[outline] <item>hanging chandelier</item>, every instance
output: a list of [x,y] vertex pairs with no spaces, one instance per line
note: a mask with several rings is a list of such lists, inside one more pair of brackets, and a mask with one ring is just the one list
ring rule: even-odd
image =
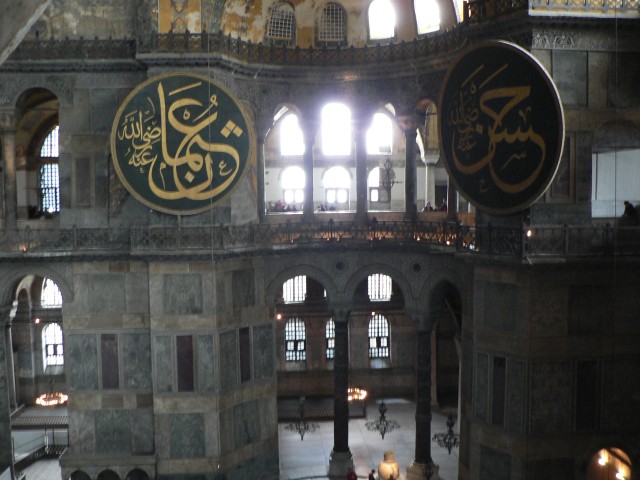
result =
[[42,394],[36,398],[35,403],[41,406],[54,406],[61,405],[66,403],[68,399],[68,395],[64,394],[60,392],[52,392]]
[[447,427],[447,433],[438,433],[433,436],[433,441],[436,441],[439,446],[443,448],[447,449],[448,453],[451,454],[452,449],[459,447],[459,436],[452,430],[455,424],[455,420],[452,415],[449,415],[446,423]]
[[400,428],[400,425],[394,420],[387,420],[386,415],[387,408],[383,400],[382,400],[379,407],[380,416],[377,420],[368,422],[367,421],[365,425],[367,429],[372,432],[379,432],[384,440],[385,434]]
[[320,426],[317,424],[308,422],[305,417],[305,410],[304,406],[305,402],[305,397],[303,394],[300,398],[298,410],[298,418],[293,422],[289,424],[285,427],[286,430],[298,433],[303,441],[305,434],[309,432],[312,433],[316,431]]

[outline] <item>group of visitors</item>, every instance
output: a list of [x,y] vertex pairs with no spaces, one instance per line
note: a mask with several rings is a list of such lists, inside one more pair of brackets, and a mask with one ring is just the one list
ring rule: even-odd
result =
[[439,211],[446,212],[448,208],[447,205],[446,199],[443,199],[443,200],[440,206],[436,207],[432,206],[431,202],[428,200],[423,210],[423,212]]
[[[357,480],[357,475],[353,469],[349,468],[346,476],[346,480]],[[374,469],[372,470],[371,470],[368,476],[368,480],[376,480],[375,477],[375,469]],[[395,480],[395,479],[392,473],[387,480]]]

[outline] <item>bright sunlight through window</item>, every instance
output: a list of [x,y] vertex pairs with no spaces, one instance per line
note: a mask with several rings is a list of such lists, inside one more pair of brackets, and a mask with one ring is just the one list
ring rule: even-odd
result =
[[366,135],[367,153],[372,155],[391,154],[392,148],[392,132],[393,134],[392,120],[386,115],[382,113],[376,113],[373,118],[373,122]]
[[416,18],[418,34],[423,34],[433,32],[439,30],[440,26],[440,12],[436,0],[414,0],[414,9]]
[[390,38],[394,37],[395,31],[395,12],[391,3],[390,0],[375,0],[370,4],[369,11],[369,27],[370,39],[374,40]]
[[322,137],[322,150],[324,155],[349,155],[351,152],[351,117],[350,110],[347,106],[337,103],[326,104],[321,113]]
[[281,120],[280,133],[280,145],[281,155],[286,156],[295,156],[304,155],[305,147],[303,139],[303,133],[299,126],[297,114],[288,114]]

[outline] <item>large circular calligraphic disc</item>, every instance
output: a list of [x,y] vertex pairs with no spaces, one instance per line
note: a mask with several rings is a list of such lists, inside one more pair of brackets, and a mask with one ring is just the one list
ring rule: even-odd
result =
[[238,101],[224,88],[207,77],[190,73],[171,73],[148,79],[129,94],[117,112],[111,131],[111,154],[117,174],[128,191],[141,202],[155,210],[176,215],[200,213],[212,207],[224,197],[238,184],[251,161],[254,140],[253,128]]
[[439,102],[439,127],[440,143],[448,173],[460,193],[479,209],[494,214],[509,214],[526,209],[540,197],[551,183],[559,165],[564,141],[564,117],[559,95],[551,78],[535,58],[519,46],[501,41],[486,41],[470,47],[454,63],[448,71]]

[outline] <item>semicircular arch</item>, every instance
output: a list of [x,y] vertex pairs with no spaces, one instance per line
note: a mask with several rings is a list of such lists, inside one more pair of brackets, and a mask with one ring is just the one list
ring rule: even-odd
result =
[[321,284],[325,289],[327,293],[327,299],[330,300],[336,298],[337,292],[337,287],[329,274],[323,270],[315,266],[307,264],[298,265],[286,268],[277,273],[269,282],[265,287],[266,302],[269,306],[274,303],[278,289],[281,288],[283,283],[289,279],[301,275],[305,275]]
[[402,294],[405,305],[413,298],[413,291],[411,284],[401,271],[390,265],[382,263],[373,263],[359,269],[351,275],[346,284],[345,293],[347,298],[353,300],[358,286],[372,274],[381,274],[388,275],[398,286]]
[[16,289],[24,277],[34,275],[46,278],[51,278],[58,287],[61,293],[64,302],[69,302],[73,300],[73,291],[71,284],[63,274],[47,266],[37,265],[39,266],[20,266],[5,270],[0,281],[0,305],[10,305],[16,297]]

